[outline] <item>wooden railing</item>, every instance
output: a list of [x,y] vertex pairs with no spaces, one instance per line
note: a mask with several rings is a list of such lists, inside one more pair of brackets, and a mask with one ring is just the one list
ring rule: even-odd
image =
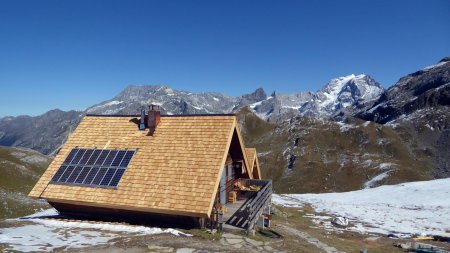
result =
[[251,231],[263,212],[264,207],[265,207],[269,204],[271,200],[272,190],[272,181],[270,180],[241,179],[240,180],[242,185],[248,187],[254,185],[261,186],[261,189],[253,194],[248,200],[244,211],[247,218],[245,225],[247,231]]

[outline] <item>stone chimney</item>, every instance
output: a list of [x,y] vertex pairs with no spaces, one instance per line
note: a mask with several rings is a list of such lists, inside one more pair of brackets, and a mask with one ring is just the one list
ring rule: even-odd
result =
[[148,120],[147,124],[149,128],[149,135],[153,135],[153,134],[156,129],[156,128],[160,121],[160,108],[158,105],[154,105],[152,103],[149,107],[148,116]]

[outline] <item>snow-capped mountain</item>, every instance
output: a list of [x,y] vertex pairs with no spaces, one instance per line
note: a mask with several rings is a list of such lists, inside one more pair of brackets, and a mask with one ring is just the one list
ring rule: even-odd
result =
[[257,115],[262,119],[272,122],[279,122],[293,117],[300,114],[299,110],[303,104],[309,101],[313,98],[314,94],[310,92],[306,92],[290,94],[286,94],[274,92],[273,91],[272,95],[263,100],[254,103],[249,105],[250,109]]
[[149,86],[140,86],[130,85],[114,98],[88,108],[86,112],[90,114],[139,114],[140,108],[145,108],[150,104],[155,104],[160,105],[164,114],[196,114],[227,113],[231,112],[239,100],[239,98],[226,96],[220,93],[193,93],[185,91],[181,91],[175,90],[165,85]]
[[338,111],[353,105],[370,101],[379,97],[383,93],[384,89],[379,83],[369,76],[364,74],[356,75],[352,74],[347,76],[332,79],[326,86],[316,93],[315,105],[316,103],[319,115],[332,115]]
[[381,85],[368,75],[363,74],[357,75],[350,75],[333,79],[316,93],[307,92],[291,94],[282,94],[276,93],[262,101],[250,105],[251,109],[261,118],[270,121],[278,121],[290,118],[295,115],[299,115],[315,117],[329,117],[336,114],[349,107],[367,103],[376,99],[383,93],[384,89]]
[[[12,117],[7,117],[0,119],[0,145],[28,147],[33,148],[45,154],[51,154],[62,143],[84,114],[139,114],[141,109],[146,108],[151,103],[160,105],[163,114],[201,114],[230,113],[235,112],[248,105],[257,116],[269,122],[282,122],[296,116],[301,115],[317,117],[328,117],[348,106],[364,102],[372,99],[377,96],[381,86],[368,76],[364,75],[351,76],[334,79],[322,89],[316,93],[306,92],[287,94],[273,92],[269,97],[261,87],[252,93],[236,97],[230,97],[217,92],[195,93],[177,90],[165,85],[146,85],[142,86],[130,85],[112,99],[100,103],[88,108],[84,111],[77,111],[65,112],[57,110],[35,117],[24,116]],[[50,116],[55,114],[55,122],[47,120]],[[59,134],[53,138],[44,138],[48,136],[52,136],[55,132]],[[16,127],[30,124],[28,128]]]

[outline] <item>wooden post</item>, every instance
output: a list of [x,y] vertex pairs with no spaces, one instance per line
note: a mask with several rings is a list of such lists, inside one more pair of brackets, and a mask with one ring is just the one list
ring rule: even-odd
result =
[[206,222],[205,218],[199,218],[199,222],[200,226],[201,229],[205,229],[206,227]]
[[223,229],[223,211],[221,210],[219,210],[218,215],[218,231],[222,231]]

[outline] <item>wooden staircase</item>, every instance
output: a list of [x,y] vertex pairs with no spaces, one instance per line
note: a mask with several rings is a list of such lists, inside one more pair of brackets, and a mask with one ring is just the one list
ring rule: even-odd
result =
[[240,179],[247,187],[251,185],[258,185],[262,187],[259,191],[252,193],[249,197],[235,213],[227,220],[226,224],[234,226],[240,228],[245,229],[248,231],[253,229],[255,225],[262,213],[265,207],[269,205],[271,200],[272,190],[272,180]]

